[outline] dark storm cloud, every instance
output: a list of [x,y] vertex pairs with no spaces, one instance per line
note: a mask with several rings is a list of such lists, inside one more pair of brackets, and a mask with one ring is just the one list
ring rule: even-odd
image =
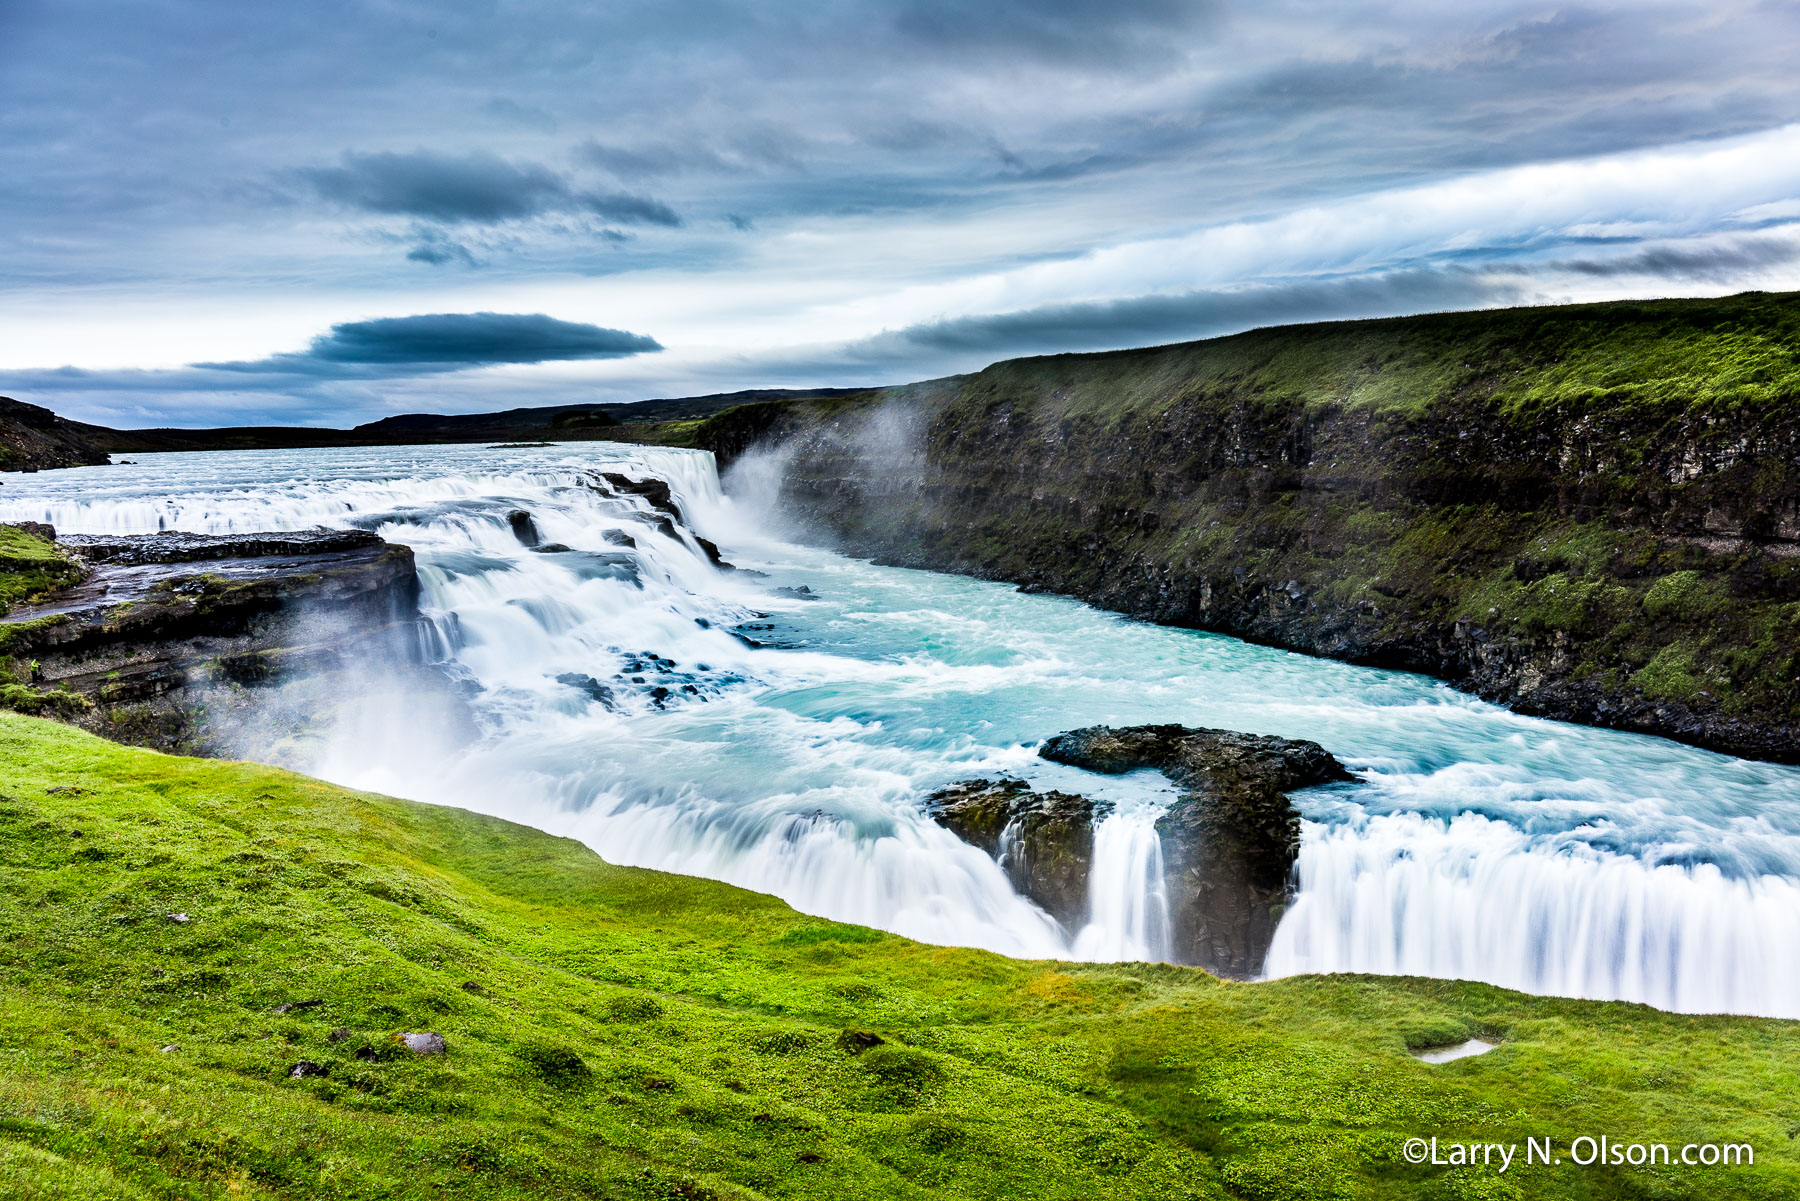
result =
[[882,334],[847,347],[844,354],[853,361],[905,361],[929,354],[973,355],[984,360],[1008,355],[1149,345],[1207,337],[1259,326],[1362,316],[1383,316],[1518,303],[1528,292],[1518,279],[1497,279],[1464,269],[1450,267],[1417,269],[1377,275],[1137,297],[1108,302],[1047,306],[1021,311],[925,323]]
[[198,368],[243,373],[326,375],[417,374],[482,366],[619,358],[663,349],[655,339],[634,333],[554,319],[542,314],[521,315],[480,312],[419,315],[335,324],[328,333],[315,338],[306,351],[251,361],[195,364]]
[[665,204],[649,198],[620,193],[607,194],[585,193],[575,197],[581,208],[607,219],[626,224],[638,224],[676,227],[682,224],[681,218]]
[[345,206],[375,213],[407,215],[437,220],[488,223],[533,216],[568,200],[566,181],[539,165],[515,166],[489,154],[445,156],[421,152],[412,153],[345,154],[342,166],[327,168],[302,168],[298,173],[313,184],[321,196]]
[[563,176],[538,164],[514,164],[487,153],[448,155],[419,151],[410,153],[345,154],[339,167],[299,169],[298,173],[325,199],[370,213],[408,216],[438,221],[489,224],[532,217],[552,212],[587,211],[617,223],[680,226],[680,218],[668,205],[650,198],[627,194],[579,191]]
[[1746,239],[1729,243],[1696,247],[1673,245],[1654,246],[1635,252],[1604,259],[1577,259],[1559,265],[1567,270],[1593,277],[1650,276],[1671,280],[1721,282],[1739,278],[1745,273],[1800,262],[1800,238],[1783,238],[1770,236]]

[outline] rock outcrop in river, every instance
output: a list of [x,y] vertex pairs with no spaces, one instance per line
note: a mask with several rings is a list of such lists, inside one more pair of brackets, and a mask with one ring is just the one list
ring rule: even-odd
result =
[[1284,327],[1173,347],[1012,360],[970,375],[890,390],[867,400],[760,404],[722,413],[683,435],[728,456],[763,448],[781,465],[784,506],[837,547],[898,565],[953,571],[1068,595],[1136,617],[1224,633],[1328,657],[1429,673],[1522,712],[1662,735],[1749,756],[1800,762],[1800,322],[1800,294],[1575,306]]
[[1015,888],[1060,921],[1067,930],[1079,929],[1085,919],[1097,805],[1086,797],[1055,791],[1040,794],[1018,779],[966,781],[935,792],[928,800],[928,810],[943,825],[965,841],[996,855]]
[[[71,536],[56,542],[77,580],[32,597],[0,617],[0,656],[10,707],[55,713],[115,740],[168,749],[215,751],[249,690],[304,676],[325,677],[381,659],[409,660],[418,657],[418,584],[411,550],[361,530],[322,531],[214,536],[178,533],[131,536]],[[36,526],[36,535],[54,535],[47,527]]]
[[[1290,896],[1291,871],[1298,851],[1299,817],[1286,794],[1299,789],[1353,778],[1335,758],[1314,742],[1174,725],[1090,727],[1054,736],[1039,751],[1044,759],[1110,775],[1155,768],[1177,785],[1181,796],[1157,822],[1166,872],[1172,954],[1178,962],[1199,965],[1222,976],[1247,977],[1259,974],[1277,921]],[[1038,793],[1020,780],[972,780],[937,791],[928,800],[928,812],[965,841],[994,853],[1016,887],[1073,931],[1085,921],[1096,824],[1106,809],[1085,797],[1061,792]]]
[[1167,876],[1172,948],[1178,961],[1198,964],[1224,976],[1250,976],[1260,971],[1281,912],[1288,900],[1299,841],[1299,817],[1287,795],[1295,790],[1353,778],[1336,759],[1315,742],[1174,725],[1123,728],[1091,727],[1057,735],[1039,750],[1045,759],[1094,771],[1113,774],[1148,768],[1159,770],[1178,786],[1181,796],[1157,822]]

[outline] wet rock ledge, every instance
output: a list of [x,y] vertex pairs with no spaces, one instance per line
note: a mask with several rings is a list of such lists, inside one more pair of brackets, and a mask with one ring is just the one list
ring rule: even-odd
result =
[[[1226,976],[1245,978],[1260,973],[1276,923],[1290,898],[1292,869],[1298,852],[1299,818],[1287,794],[1298,789],[1354,778],[1335,758],[1314,742],[1176,725],[1154,725],[1124,728],[1090,727],[1056,735],[1039,750],[1044,759],[1107,775],[1155,768],[1179,787],[1180,797],[1156,823],[1164,854],[1172,957]],[[1106,815],[1106,806],[1071,793],[1038,793],[1019,780],[975,780],[938,791],[928,799],[928,809],[938,821],[967,842],[996,854],[1015,886],[1073,931],[1085,922],[1095,823]]]
[[[134,536],[69,536],[55,539],[56,548],[75,566],[79,579],[0,616],[0,670],[6,674],[8,705],[59,716],[116,740],[171,750],[217,752],[248,705],[247,691],[306,677],[321,677],[380,660],[417,660],[418,585],[412,550],[364,531],[320,530],[214,536],[174,533]],[[54,531],[38,525],[35,536],[55,538]]]

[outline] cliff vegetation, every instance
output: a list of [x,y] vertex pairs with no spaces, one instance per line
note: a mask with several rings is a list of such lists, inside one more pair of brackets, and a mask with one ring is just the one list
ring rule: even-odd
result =
[[787,504],[839,546],[908,565],[960,571],[1069,594],[1146,619],[1203,628],[1331,657],[1426,672],[1530,713],[1662,734],[1752,756],[1800,760],[1800,295],[1749,294],[1732,298],[1573,306],[1287,327],[1165,348],[1001,362],[979,373],[831,404],[767,404],[719,413],[687,438],[730,457],[756,445],[781,458]]

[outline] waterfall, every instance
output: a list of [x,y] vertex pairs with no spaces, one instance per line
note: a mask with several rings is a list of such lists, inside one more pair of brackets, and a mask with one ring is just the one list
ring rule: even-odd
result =
[[1095,825],[1092,869],[1089,878],[1089,922],[1076,935],[1072,949],[1078,958],[1108,961],[1125,960],[1165,961],[1170,957],[1169,917],[1163,855],[1155,824],[1156,810],[1128,812],[1113,811]]
[[1638,1001],[1680,1012],[1738,1012],[1800,1018],[1800,883],[1774,875],[1730,879],[1714,864],[1651,863],[1614,853],[1537,845],[1516,827],[1471,813],[1445,822],[1402,813],[1329,828],[1307,823],[1299,861],[1300,894],[1277,930],[1265,969],[1270,977],[1315,972],[1360,972],[1473,979],[1529,992]]
[[[228,532],[358,526],[415,548],[422,591],[422,650],[458,683],[445,697],[421,697],[374,675],[331,716],[328,736],[242,749],[350,785],[479,810],[582,840],[611,862],[707,876],[778,896],[802,910],[932,941],[1034,957],[1153,960],[1168,955],[1170,920],[1155,820],[1172,798],[1166,783],[1092,775],[1036,758],[1043,737],[1082,725],[1178,722],[1316,739],[1360,773],[1359,785],[1296,795],[1304,819],[1296,899],[1278,926],[1265,973],[1358,971],[1470,978],[1532,991],[1641,1001],[1671,1009],[1800,1017],[1800,770],[1727,758],[1660,740],[1521,717],[1418,677],[1313,659],[1206,634],[1138,624],[1063,598],[1024,595],[998,584],[874,565],[776,539],[765,516],[722,490],[710,456],[700,452],[592,443],[537,448],[401,447],[147,455],[136,464],[10,476],[0,494],[0,520],[48,521],[67,533]],[[923,797],[953,780],[1005,775],[1094,798],[1110,809],[1095,831],[1086,923],[1070,932],[1016,893],[996,857],[963,843],[923,814]],[[527,511],[540,545],[524,546],[509,517]],[[714,566],[700,537],[716,540],[737,571]],[[679,521],[655,503],[655,480],[666,482]]]

